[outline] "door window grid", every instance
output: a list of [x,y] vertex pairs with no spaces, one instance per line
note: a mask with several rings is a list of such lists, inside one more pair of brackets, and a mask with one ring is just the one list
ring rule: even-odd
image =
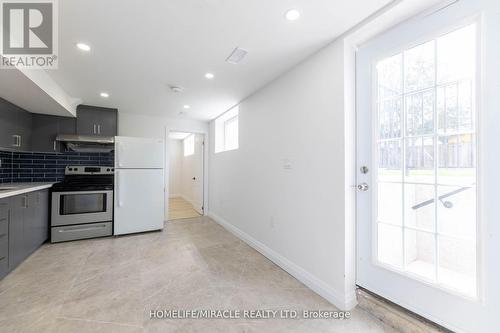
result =
[[[378,138],[379,168],[393,171],[378,179],[379,187],[384,184],[401,185],[401,200],[403,207],[400,212],[402,221],[385,221],[378,216],[378,224],[398,228],[401,232],[401,256],[391,256],[399,262],[398,268],[410,273],[406,256],[407,251],[406,244],[411,238],[408,233],[415,233],[421,238],[434,239],[434,250],[428,257],[433,267],[432,272],[425,272],[422,268],[417,274],[435,284],[445,283],[440,276],[440,257],[441,243],[445,243],[447,239],[470,242],[475,248],[476,234],[465,236],[439,231],[440,210],[438,205],[450,205],[449,201],[443,201],[448,194],[440,194],[440,188],[451,185],[462,186],[454,192],[475,191],[476,166],[475,145],[476,139],[474,107],[474,77],[462,78],[452,81],[438,80],[438,37],[428,42],[383,60],[399,64],[400,79],[392,77],[392,82],[399,82],[401,89],[394,88],[398,83],[389,87],[381,85],[379,75],[377,79]],[[406,220],[405,211],[405,185],[426,186],[433,188],[434,195],[427,205],[433,205],[434,215],[433,225],[429,228],[425,228],[409,225]],[[419,87],[419,81],[407,87],[405,54],[423,45],[433,49],[433,82],[429,81],[429,75],[423,75],[425,84]],[[462,182],[445,181],[441,184],[441,178],[445,178],[441,171],[452,168],[458,171],[467,167],[473,171],[469,176],[471,183],[469,187],[464,188]],[[417,171],[426,170],[432,171],[425,177],[418,175],[413,179],[407,174],[411,167]],[[427,101],[423,101],[425,95],[430,96]],[[477,294],[475,289],[466,292]],[[467,98],[459,98],[465,92]],[[382,261],[379,253],[377,260]],[[389,113],[385,108],[389,104]],[[428,74],[428,67],[423,74]],[[380,251],[380,243],[376,246]]]

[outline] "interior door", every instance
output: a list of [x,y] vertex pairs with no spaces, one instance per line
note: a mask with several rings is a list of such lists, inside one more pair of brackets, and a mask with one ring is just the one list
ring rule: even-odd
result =
[[478,175],[483,168],[480,157],[482,132],[478,121],[487,115],[479,106],[481,63],[481,12],[492,3],[485,1],[462,1],[443,10],[424,17],[417,18],[377,37],[360,48],[357,53],[357,159],[358,177],[357,214],[357,284],[448,328],[460,332],[487,332],[494,318],[487,311],[493,305],[485,303],[481,250],[484,239],[480,231],[482,184]]
[[195,149],[193,157],[193,167],[192,188],[191,192],[193,196],[193,207],[199,214],[203,215],[203,186],[204,182],[203,178],[204,152],[204,136],[196,133],[195,138]]

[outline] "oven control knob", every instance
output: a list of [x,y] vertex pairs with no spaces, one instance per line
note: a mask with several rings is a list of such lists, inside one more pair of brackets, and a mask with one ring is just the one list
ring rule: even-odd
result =
[[107,171],[109,172],[110,170],[108,167]]

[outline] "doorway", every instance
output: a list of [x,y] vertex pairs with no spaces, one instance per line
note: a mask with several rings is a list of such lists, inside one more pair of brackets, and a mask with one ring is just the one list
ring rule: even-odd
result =
[[199,217],[204,215],[204,159],[205,153],[204,134],[184,132],[175,132],[171,131],[168,136],[168,146],[169,176],[168,220],[174,220]]
[[454,5],[432,15],[421,17],[378,36],[361,47],[356,54],[357,156],[357,284],[422,316],[455,331],[478,332],[483,323],[469,319],[482,314],[481,245],[483,240],[481,233],[480,197],[482,190],[479,176],[483,167],[480,157],[482,132],[478,122],[484,115],[479,103],[481,64],[481,26],[476,9],[467,8],[471,2]]

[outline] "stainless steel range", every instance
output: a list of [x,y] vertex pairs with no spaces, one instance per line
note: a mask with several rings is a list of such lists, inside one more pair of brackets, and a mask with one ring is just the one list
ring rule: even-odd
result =
[[82,239],[109,236],[113,234],[113,208],[114,168],[98,166],[79,166],[67,166],[65,170],[65,177],[63,182],[54,185],[52,189],[51,220],[51,243]]

